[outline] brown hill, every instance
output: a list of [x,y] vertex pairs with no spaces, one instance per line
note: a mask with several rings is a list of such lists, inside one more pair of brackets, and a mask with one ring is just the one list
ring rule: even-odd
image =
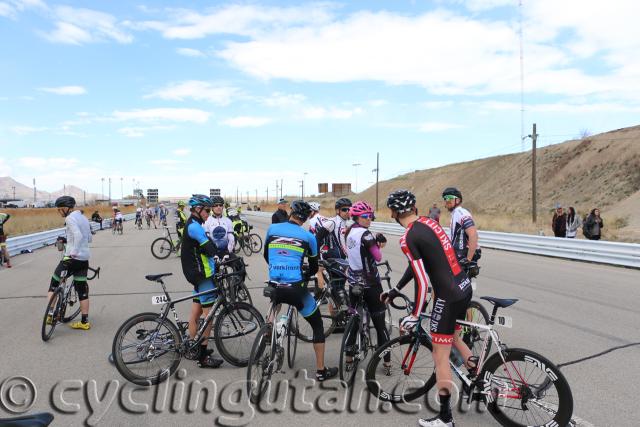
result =
[[[13,198],[14,194],[14,186],[15,188],[15,198],[19,200],[24,200],[28,202],[33,202],[33,187],[29,187],[17,181],[10,177],[0,177],[0,199],[7,198]],[[84,199],[84,190],[75,186],[70,185],[65,188],[50,193],[45,191],[41,191],[37,190],[37,201],[51,201],[64,194],[73,196],[80,204]],[[87,202],[92,201],[100,197],[98,194],[90,193],[86,193]]]

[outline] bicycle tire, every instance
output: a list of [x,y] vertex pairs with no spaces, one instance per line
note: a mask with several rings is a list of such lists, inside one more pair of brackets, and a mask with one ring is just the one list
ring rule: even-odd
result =
[[240,239],[241,237],[237,235],[234,235],[235,239],[234,242],[233,253],[237,254],[238,253],[240,252],[242,248],[241,249]]
[[244,282],[237,284],[236,294],[237,300],[240,302],[244,302],[250,305],[254,305],[252,303],[252,298],[249,290]]
[[[481,352],[485,337],[488,331],[478,329],[462,325],[461,334],[462,339],[472,352],[474,356],[479,357]],[[471,300],[467,310],[465,319],[470,322],[488,325],[490,318],[486,309],[478,300]],[[490,336],[487,345],[487,355],[489,355],[491,350],[492,342]]]
[[159,237],[152,242],[151,247],[151,252],[154,257],[158,259],[164,259],[168,258],[174,249],[173,244],[170,240],[164,237]]
[[[131,317],[120,326],[115,335],[112,345],[112,352],[115,366],[120,374],[129,381],[140,386],[150,386],[158,384],[164,381],[174,374],[180,364],[182,356],[180,350],[182,343],[182,337],[177,327],[168,319],[162,320],[161,316],[157,313],[146,312],[137,314]],[[158,352],[147,356],[147,360],[143,359],[138,356],[149,350],[147,346],[149,333],[157,329],[158,324],[167,330],[161,333],[168,339],[163,343],[156,339],[153,344],[156,348],[165,343],[165,348]],[[140,365],[158,360],[168,354],[170,358],[166,366],[161,369],[153,369],[152,374],[144,375],[139,375],[132,371],[132,366]],[[123,346],[123,342],[127,332],[140,325],[135,331],[137,335],[137,342]],[[123,351],[133,347],[133,353],[139,360],[124,358]],[[144,329],[144,322],[151,322],[152,328]]]
[[[335,329],[337,321],[337,307],[329,291],[327,291],[323,297],[323,302],[318,307],[322,319],[325,338],[329,337]],[[313,331],[306,321],[299,324],[297,331],[298,338],[304,342],[310,343],[313,342]],[[331,306],[335,310],[333,315],[331,312]],[[313,291],[311,288],[310,291],[313,295]]]
[[247,393],[251,403],[256,404],[261,400],[264,393],[268,387],[272,372],[270,368],[275,352],[272,345],[272,337],[273,333],[271,324],[266,324],[260,330],[253,344],[251,354],[247,368]]
[[243,253],[248,257],[250,257],[253,253],[251,246],[250,239],[249,235],[243,235],[242,240],[243,238],[243,241],[241,245]]
[[289,322],[287,330],[287,363],[289,368],[292,369],[295,364],[295,360],[297,352],[297,342],[298,338],[297,334],[298,322],[298,311],[294,308],[293,308],[291,317],[289,318]]
[[264,324],[264,320],[262,316],[255,307],[246,303],[240,302],[235,303],[224,306],[216,318],[214,326],[214,333],[216,346],[222,358],[232,365],[240,367],[246,367],[249,362],[253,342],[255,341],[255,336],[254,332],[258,332]]
[[[348,387],[352,385],[357,372],[359,361],[358,357],[361,349],[359,349],[357,343],[360,332],[359,327],[362,323],[362,321],[359,315],[352,315],[349,320],[343,334],[340,351],[339,370],[340,379],[345,382]],[[351,362],[350,369],[348,369],[347,357],[351,357]],[[354,341],[350,345],[349,343],[350,339]]]
[[[51,337],[55,329],[56,325],[58,321],[59,312],[60,308],[58,303],[61,298],[61,291],[58,287],[54,292],[50,300],[48,301],[43,319],[41,331],[41,337],[44,342],[47,342]],[[47,324],[47,318],[50,312],[52,315],[51,324]],[[50,327],[50,330],[47,330],[47,327]]]
[[[67,307],[65,307],[64,314],[62,318],[62,323],[67,323],[71,321],[78,316],[81,310],[80,302],[75,287],[72,286],[70,293],[66,301]],[[71,314],[67,316],[66,314],[69,310],[69,308],[72,308],[74,304],[78,304],[76,308]],[[69,300],[72,300],[75,299],[75,302],[73,303]],[[75,294],[75,298],[71,297]]]
[[[409,352],[407,360],[410,361],[417,338],[412,334],[400,336],[389,341],[376,349],[367,366],[365,376],[368,389],[373,395],[384,401],[399,403],[411,401],[427,393],[436,384],[435,367],[433,363],[431,342],[426,337],[420,338],[419,348],[430,352],[416,357],[414,361],[424,363],[419,367],[413,366],[411,372],[406,375],[401,364]],[[398,372],[400,377],[394,381],[391,375],[381,374],[379,366],[383,364],[384,356],[391,352],[391,373]],[[404,383],[413,388],[403,388]],[[412,378],[411,373],[415,374]]]
[[[536,353],[526,349],[515,348],[503,350],[503,354],[506,365],[499,353],[495,353],[487,361],[480,375],[480,388],[490,393],[485,396],[489,413],[503,426],[516,427],[527,425],[549,425],[564,426],[569,425],[573,411],[573,399],[570,387],[562,372],[551,361]],[[514,378],[524,381],[526,401],[516,398],[507,399],[500,396],[500,389],[498,385],[502,382],[511,382],[512,387],[514,380],[510,378]],[[506,400],[514,402],[512,409],[530,411],[518,417],[520,421],[526,420],[527,424],[521,424],[508,416],[505,410],[505,406],[498,403],[502,400]],[[522,377],[520,372],[529,373],[529,366],[535,367],[531,370],[537,382],[540,378],[540,373],[544,374],[542,378],[542,388],[531,387]],[[541,395],[548,398],[550,389],[549,380],[557,392],[558,403],[541,403],[535,394]],[[534,415],[530,408],[541,408],[539,412],[544,415],[544,421],[531,420]],[[518,370],[515,366],[515,362],[527,364],[527,368]],[[505,370],[509,371],[507,377],[502,380],[500,378]],[[509,396],[514,393],[514,389],[509,387]],[[537,367],[538,373],[533,373]],[[553,412],[553,418],[549,419]]]
[[253,253],[260,253],[263,247],[263,243],[262,239],[259,235],[255,233],[251,233],[249,236],[249,241],[251,249]]

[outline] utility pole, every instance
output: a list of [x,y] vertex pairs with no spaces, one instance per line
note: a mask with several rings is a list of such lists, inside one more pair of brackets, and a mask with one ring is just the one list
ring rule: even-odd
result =
[[536,151],[537,139],[538,135],[537,132],[536,125],[534,122],[533,127],[533,131],[531,136],[532,140],[532,219],[533,223],[537,223],[537,207],[536,174]]
[[276,180],[275,198],[275,203],[277,203],[278,199],[278,192],[279,187],[278,180]]
[[121,182],[121,200],[124,199],[123,192],[123,177],[120,178]]
[[36,202],[36,182],[35,178],[33,178],[34,194],[34,206]]
[[236,204],[240,203],[239,202],[239,189],[237,186],[236,193]]
[[111,179],[110,176],[108,181],[109,187],[109,202],[111,205],[111,199],[112,201],[111,194]]
[[266,192],[266,202],[268,205],[269,201],[269,188],[267,185]]
[[16,187],[14,186],[12,186],[13,194],[13,198],[15,201],[15,191]]
[[357,168],[362,164],[358,163],[353,163],[352,165],[355,169],[355,191],[353,192],[357,193],[358,185],[358,177]]
[[104,199],[104,179],[106,178],[101,178],[102,183],[101,198],[102,199]]
[[376,176],[376,210],[378,210],[379,198],[379,152],[377,152],[376,169],[375,168]]
[[280,188],[280,197],[283,198],[283,180],[281,177]]
[[83,203],[86,207],[86,191],[83,190]]

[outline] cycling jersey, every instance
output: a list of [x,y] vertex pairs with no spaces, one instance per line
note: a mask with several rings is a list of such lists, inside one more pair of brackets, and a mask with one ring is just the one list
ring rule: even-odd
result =
[[378,270],[375,263],[381,261],[382,257],[379,247],[373,234],[366,228],[356,224],[350,230],[346,238],[347,254],[347,258],[352,275],[355,279],[362,279],[368,285],[374,285],[380,282]]
[[402,288],[411,278],[415,278],[416,286],[415,306],[413,315],[417,317],[421,312],[425,303],[430,279],[436,298],[443,300],[445,304],[459,301],[464,299],[471,294],[471,282],[458,262],[452,245],[443,228],[434,220],[425,217],[421,217],[409,225],[400,240],[400,245],[403,252],[409,260],[410,265],[397,287]]
[[123,216],[121,212],[117,212],[115,216],[115,220],[118,222],[122,222],[123,220]]
[[315,237],[308,231],[305,230],[300,226],[292,222],[271,224],[266,234],[264,256],[269,265],[269,279],[277,282],[295,284],[304,282],[302,267],[305,256],[309,258],[309,274],[312,275],[317,272],[317,245]]
[[205,231],[210,238],[219,250],[232,253],[235,242],[233,231],[233,225],[230,219],[226,217],[215,217],[214,215],[210,215],[204,225]]
[[345,233],[347,228],[346,220],[343,219],[338,215],[331,218],[327,218],[323,225],[323,227],[329,231],[323,239],[322,246],[326,247],[326,253],[324,258],[340,258],[345,259],[346,257]]
[[72,258],[81,261],[88,261],[90,257],[89,243],[92,241],[92,237],[90,223],[82,214],[79,210],[75,210],[68,215],[65,220],[66,235],[67,241],[64,256]]
[[181,262],[184,275],[188,282],[196,287],[206,279],[212,277],[215,271],[215,264],[214,257],[217,251],[215,246],[211,240],[207,237],[201,221],[192,216],[187,220],[186,227],[186,232],[183,238],[181,253]]
[[467,256],[468,242],[468,237],[465,231],[469,228],[475,226],[473,219],[469,211],[458,205],[451,214],[450,231],[451,240],[458,259]]

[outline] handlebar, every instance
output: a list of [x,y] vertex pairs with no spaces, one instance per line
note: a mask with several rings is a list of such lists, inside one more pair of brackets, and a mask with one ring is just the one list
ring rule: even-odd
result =
[[[405,295],[403,293],[399,293],[397,297],[392,300],[389,301],[389,304],[394,308],[398,310],[403,310],[412,311],[414,306],[413,302]],[[394,302],[398,299],[402,299],[404,301],[404,305],[400,305]]]
[[92,275],[87,275],[87,280],[92,280],[95,278],[99,278],[100,271],[101,267],[99,267],[96,269],[94,269],[90,267],[88,267],[88,271],[89,271],[94,274]]
[[376,263],[376,267],[378,267],[385,266],[387,270],[385,274],[385,276],[388,276],[390,272],[392,272],[393,271],[387,259],[385,261],[378,263]]

